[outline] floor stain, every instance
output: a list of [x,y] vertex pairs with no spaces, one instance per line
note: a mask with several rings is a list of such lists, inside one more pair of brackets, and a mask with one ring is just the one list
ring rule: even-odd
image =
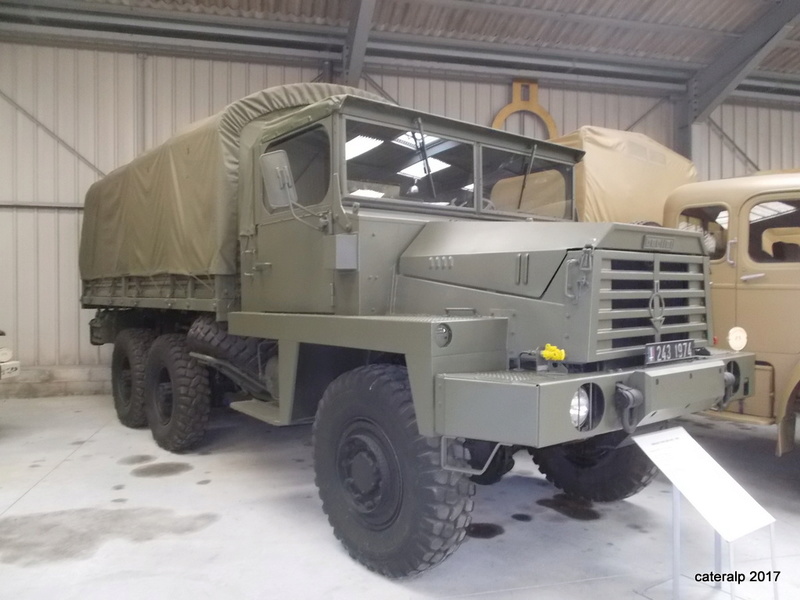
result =
[[125,488],[125,485],[123,484],[119,484],[115,485],[110,489],[115,490],[121,490]]
[[210,483],[212,481],[209,479],[204,479],[206,480],[201,480],[197,482],[197,485],[206,485]]
[[128,501],[128,499],[126,498],[117,498],[112,500],[113,503],[124,503]]
[[488,523],[472,523],[467,527],[466,534],[468,537],[480,539],[490,539],[495,537],[504,533],[504,528],[496,524]]
[[132,475],[138,477],[162,477],[175,475],[192,470],[194,468],[187,463],[175,462],[167,462],[147,465],[135,468],[131,472]]
[[536,504],[550,508],[563,515],[578,520],[582,520],[586,521],[599,519],[601,515],[598,511],[594,510],[590,501],[577,498],[564,494],[557,494],[555,497],[547,499],[539,499]]
[[649,531],[642,526],[638,524],[632,523],[628,524],[627,523],[627,527],[634,530],[638,531],[642,533],[649,533]]
[[134,542],[146,542],[168,535],[185,535],[201,531],[218,520],[219,516],[212,513],[203,513],[190,516],[180,516],[170,509],[111,509],[85,508],[79,509],[7,517],[0,519],[0,562],[20,566],[26,566],[91,558],[104,543],[117,539],[122,539]]
[[117,464],[126,465],[134,465],[146,463],[156,460],[156,457],[149,455],[132,455],[123,458],[117,461]]
[[528,514],[521,513],[517,513],[512,515],[512,519],[522,522],[528,522],[532,521],[532,516]]
[[39,468],[42,466],[39,464],[33,464],[29,465],[29,468]]

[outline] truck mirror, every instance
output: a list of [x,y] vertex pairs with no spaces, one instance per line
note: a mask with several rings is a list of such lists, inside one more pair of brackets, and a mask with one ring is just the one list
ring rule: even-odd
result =
[[277,150],[260,155],[260,164],[266,198],[271,208],[276,208],[289,206],[298,202],[296,188],[287,153],[283,150]]

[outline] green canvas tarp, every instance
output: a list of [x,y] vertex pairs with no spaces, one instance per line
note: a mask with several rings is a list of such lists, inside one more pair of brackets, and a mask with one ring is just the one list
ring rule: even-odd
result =
[[[152,276],[162,274],[198,275],[227,275],[236,273],[237,255],[237,200],[239,181],[239,143],[242,130],[248,123],[270,116],[283,125],[297,112],[310,105],[350,95],[382,100],[379,96],[346,86],[318,83],[301,83],[269,88],[234,102],[218,113],[197,123],[93,184],[86,195],[79,261],[82,280],[127,276]],[[264,128],[269,127],[270,119],[265,119]]]

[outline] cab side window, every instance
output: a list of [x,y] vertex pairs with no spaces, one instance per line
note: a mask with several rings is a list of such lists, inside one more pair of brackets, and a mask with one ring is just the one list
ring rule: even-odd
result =
[[748,251],[751,258],[757,262],[777,263],[784,262],[800,262],[800,200],[765,201],[752,207],[749,212],[749,236]]
[[703,242],[711,260],[720,260],[725,256],[728,240],[729,212],[723,206],[694,207],[686,209],[681,213],[678,228],[685,230],[697,232],[703,234]]
[[328,132],[322,127],[316,127],[272,144],[267,148],[267,152],[282,150],[286,152],[294,181],[297,195],[298,203],[303,206],[310,206],[318,204],[324,200],[328,192],[330,177],[331,152]]

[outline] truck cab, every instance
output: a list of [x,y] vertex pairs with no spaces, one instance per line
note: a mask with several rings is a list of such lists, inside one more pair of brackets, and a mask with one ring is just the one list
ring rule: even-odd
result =
[[715,336],[723,346],[737,345],[743,340],[729,339],[728,332],[736,326],[747,331],[747,349],[756,353],[756,382],[754,396],[731,403],[725,411],[718,414],[738,421],[778,425],[777,455],[781,455],[793,448],[798,394],[800,390],[800,322],[794,317],[800,297],[800,173],[779,173],[696,183],[680,187],[669,196],[665,209],[665,225],[701,233],[709,253]]

